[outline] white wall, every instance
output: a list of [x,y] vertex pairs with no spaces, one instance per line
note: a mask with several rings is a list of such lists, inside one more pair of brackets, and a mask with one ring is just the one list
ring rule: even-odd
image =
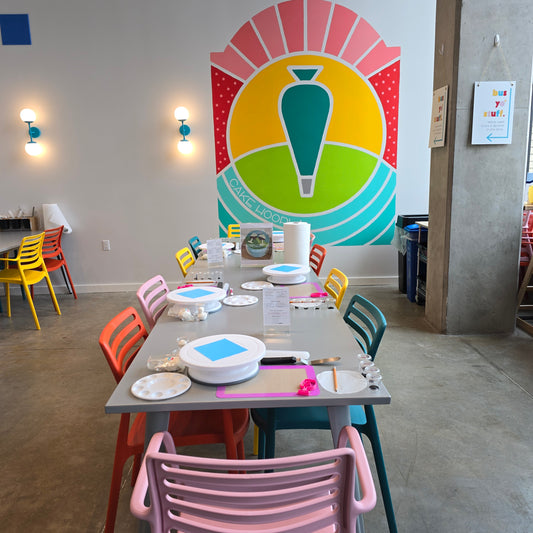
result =
[[[27,213],[45,203],[58,203],[74,231],[64,237],[64,248],[78,291],[135,289],[150,276],[160,273],[171,283],[182,278],[173,255],[194,234],[204,239],[217,234],[217,217],[209,52],[222,51],[236,30],[253,15],[275,2],[255,0],[93,0],[89,2],[78,0],[3,0],[0,13],[29,13],[32,46],[0,46],[1,70],[0,97],[0,216],[21,206]],[[402,46],[399,127],[397,213],[427,213],[429,181],[429,121],[432,94],[435,2],[431,0],[345,0],[341,2],[369,21],[391,46]],[[324,269],[339,267],[356,283],[391,281],[397,274],[396,249],[386,246],[329,248]],[[176,151],[177,125],[172,113],[179,104],[189,107],[195,154],[186,158]],[[45,154],[35,159],[23,152],[28,133],[18,114],[23,107],[34,108]],[[101,240],[111,240],[111,252],[102,252]]]

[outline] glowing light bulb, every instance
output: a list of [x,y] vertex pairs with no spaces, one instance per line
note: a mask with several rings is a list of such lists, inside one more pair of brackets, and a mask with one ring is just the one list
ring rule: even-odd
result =
[[175,118],[179,121],[184,120],[188,120],[189,116],[189,112],[185,107],[181,106],[177,108],[176,107],[174,114]]
[[41,154],[43,150],[42,146],[37,142],[33,141],[26,143],[25,148],[26,153],[27,153],[31,156],[37,156]]
[[35,112],[28,108],[24,108],[20,113],[20,117],[23,122],[34,122],[36,118]]
[[193,146],[191,142],[187,140],[180,140],[178,143],[177,147],[179,152],[183,154],[190,154],[193,150]]

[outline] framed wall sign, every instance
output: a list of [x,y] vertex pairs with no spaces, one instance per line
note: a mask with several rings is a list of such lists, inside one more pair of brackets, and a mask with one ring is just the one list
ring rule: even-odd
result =
[[516,81],[486,81],[486,82],[475,82],[472,130],[472,144],[478,145],[483,144],[512,144],[512,136]]
[[445,86],[433,91],[433,100],[432,107],[430,131],[429,148],[440,147],[445,146],[445,135],[446,129],[448,86]]

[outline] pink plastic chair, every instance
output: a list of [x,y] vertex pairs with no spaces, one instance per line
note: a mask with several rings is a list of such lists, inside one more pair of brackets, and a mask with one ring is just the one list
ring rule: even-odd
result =
[[[359,435],[353,427],[345,427],[341,432],[338,448],[299,456],[273,459],[251,460],[232,460],[201,458],[175,454],[174,444],[169,433],[158,433],[152,438],[135,485],[129,508],[135,517],[150,522],[152,533],[167,532],[174,529],[182,533],[226,533],[260,531],[269,531],[297,533],[326,532],[355,533],[357,516],[373,509],[376,503],[376,493],[367,459]],[[363,497],[359,501],[354,499],[355,475],[357,471]],[[144,503],[148,492],[151,504],[148,508]],[[165,451],[160,451],[162,443]]]
[[160,274],[147,281],[140,287],[136,293],[142,310],[147,320],[150,329],[153,328],[157,320],[166,308],[167,304],[166,296],[169,292],[169,289],[164,279]]

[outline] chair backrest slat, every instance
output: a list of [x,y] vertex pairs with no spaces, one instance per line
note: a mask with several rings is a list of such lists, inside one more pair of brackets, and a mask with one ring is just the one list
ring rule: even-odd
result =
[[347,306],[343,319],[354,331],[356,340],[366,352],[374,358],[376,354],[384,333],[387,323],[383,314],[376,305],[360,295],[354,295]]
[[177,261],[184,277],[186,277],[188,269],[195,263],[195,259],[188,247],[184,247],[178,251],[175,255]]
[[[251,474],[248,469],[258,469],[257,462],[241,461],[234,467],[247,472],[246,476],[228,472],[229,465],[223,462],[219,465],[194,462],[179,456],[176,462],[169,460],[168,454],[151,454],[147,461],[148,472],[159,488],[159,492],[164,491],[163,519],[165,530],[175,528],[180,531],[189,532],[188,526],[204,523],[205,531],[212,531],[205,521],[213,521],[226,532],[242,531],[243,525],[249,525],[251,532],[255,526],[266,524],[277,524],[282,528],[285,521],[285,531],[307,533],[333,523],[343,523],[342,509],[349,504],[351,495],[347,487],[353,487],[353,478],[347,474],[355,471],[355,455],[352,449],[344,448],[293,458],[279,466],[279,460],[275,459],[261,465],[263,469],[273,471]],[[169,518],[178,514],[187,515],[183,523],[180,518]]]
[[42,248],[44,236],[44,232],[36,235],[23,237],[17,256],[18,262],[19,260],[18,266],[20,270],[25,270],[36,269],[43,265],[44,261],[42,257]]
[[121,380],[125,372],[133,360],[145,339],[147,338],[148,333],[137,311],[132,307],[128,307],[121,312],[116,316],[106,325],[101,334],[99,339],[99,343],[110,366],[117,383]]
[[227,238],[230,239],[240,239],[240,224],[229,224],[227,227]]
[[200,254],[201,248],[200,250],[201,241],[198,236],[194,236],[188,241],[190,248],[196,260]]
[[310,266],[313,270],[318,277],[319,275],[327,252],[326,248],[318,244],[314,244],[310,252],[309,262]]
[[170,292],[166,282],[160,274],[147,281],[140,287],[136,293],[140,304],[147,321],[150,328],[153,328],[157,320],[167,307],[166,295]]
[[45,237],[43,243],[43,258],[56,258],[62,254],[61,243],[61,239],[64,228],[64,226],[60,226],[60,227],[49,229],[45,231]]
[[343,299],[345,293],[348,286],[348,279],[346,275],[342,272],[336,268],[332,268],[328,275],[328,276],[324,285],[325,290],[335,299],[337,309],[339,309]]

